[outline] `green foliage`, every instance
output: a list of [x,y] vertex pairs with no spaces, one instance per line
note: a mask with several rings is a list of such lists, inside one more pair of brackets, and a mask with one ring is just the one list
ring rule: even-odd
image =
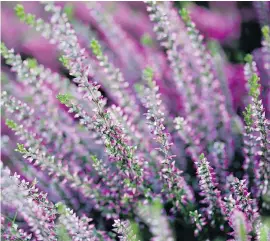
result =
[[134,240],[134,236],[136,236],[136,240],[142,240],[140,236],[141,236],[140,233],[140,229],[138,223],[132,220],[130,220],[130,225],[132,232],[128,235],[130,239],[130,240]]
[[26,14],[24,9],[23,5],[19,4],[17,4],[14,9],[15,10],[15,14],[17,15],[19,19],[27,24],[32,26],[33,24],[34,26],[35,22],[36,16],[32,14]]
[[102,57],[100,56],[104,56],[103,55],[102,51],[101,46],[97,40],[95,39],[94,38],[91,42],[90,46],[94,55],[98,57],[98,56]]
[[253,124],[252,115],[252,108],[250,103],[245,109],[244,113],[243,111],[244,119],[244,120],[247,126],[251,126]]
[[154,74],[153,70],[149,67],[148,67],[144,69],[143,74],[143,78],[146,80],[149,87],[152,88],[154,87],[153,82],[153,78]]
[[36,20],[36,16],[31,14],[27,14],[25,20],[26,24],[30,25],[34,25]]
[[57,210],[57,212],[61,215],[65,215],[66,213],[66,206],[61,202],[59,202],[55,204],[55,206]]
[[63,104],[68,105],[69,104],[71,99],[73,98],[72,95],[68,94],[60,94],[60,93],[55,97]]
[[264,26],[262,29],[263,36],[266,41],[270,41],[270,30],[269,26]]
[[253,56],[251,54],[247,54],[244,59],[245,61],[246,62],[250,64],[251,64],[253,60]]
[[70,4],[66,4],[64,7],[63,11],[65,12],[69,20],[72,20],[74,16],[74,9],[72,5]]
[[183,20],[183,21],[187,23],[191,21],[190,16],[186,8],[181,8],[183,9],[179,10],[179,12]]
[[72,241],[72,240],[69,235],[67,230],[66,229],[64,225],[60,224],[59,223],[56,227],[56,234],[58,238],[58,240],[65,241]]
[[240,221],[239,230],[239,235],[240,237],[239,236],[240,239],[238,240],[245,241],[247,240],[247,231],[244,223],[243,222],[242,218]]
[[151,37],[148,33],[144,33],[146,34],[143,34],[140,40],[141,44],[149,47],[153,46],[153,41]]
[[1,42],[1,55],[5,56],[6,55],[8,54],[8,49],[4,43],[5,42]]
[[134,86],[135,91],[138,93],[140,93],[143,89],[143,85],[138,83],[135,83]]
[[206,157],[205,156],[204,153],[201,153],[199,157],[201,161],[202,160]]
[[38,64],[36,59],[32,58],[28,58],[27,60],[27,64],[30,69],[32,69],[36,68]]
[[253,97],[254,98],[258,98],[260,91],[259,77],[255,74],[253,74],[251,78],[249,80],[249,82],[248,80],[250,86],[248,87],[250,88],[249,91],[249,95]]
[[98,164],[99,162],[99,161],[96,155],[90,155],[91,158],[94,164]]
[[15,151],[20,153],[23,154],[27,153],[27,149],[25,148],[23,144],[21,144],[17,143],[17,149],[15,149]]
[[64,56],[60,56],[59,60],[63,65],[64,67],[68,68],[69,64],[69,59],[68,58]]
[[8,119],[7,118],[5,124],[11,129],[13,130],[17,128],[18,125],[12,120]]
[[23,5],[19,4],[17,4],[14,9],[15,11],[15,13],[17,16],[21,21],[25,21],[25,17],[26,17],[25,11]]

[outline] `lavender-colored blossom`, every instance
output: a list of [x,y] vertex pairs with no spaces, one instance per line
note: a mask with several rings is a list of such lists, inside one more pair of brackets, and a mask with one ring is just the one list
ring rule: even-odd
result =
[[160,164],[160,169],[159,173],[164,183],[164,190],[168,189],[168,198],[173,200],[174,204],[178,208],[180,208],[182,204],[181,203],[187,200],[192,201],[194,200],[193,194],[184,179],[181,175],[181,171],[175,166],[174,156],[170,153],[172,144],[169,133],[166,132],[164,124],[164,116],[162,102],[160,98],[160,94],[158,92],[159,88],[158,87],[153,79],[153,73],[152,69],[147,68],[144,72],[145,86],[138,90],[143,104],[147,108],[146,119],[148,120],[148,124],[156,142],[157,142],[159,146],[157,149],[164,157]]
[[196,162],[197,174],[201,191],[201,193],[200,193],[204,198],[202,202],[208,205],[205,209],[205,212],[206,216],[210,221],[211,219],[211,224],[215,224],[215,215],[225,215],[226,211],[224,203],[221,198],[221,196],[220,192],[217,187],[216,176],[213,169],[205,157],[204,154],[201,154],[199,161]]
[[131,228],[131,223],[127,220],[123,221],[118,219],[116,220],[114,220],[114,225],[113,223],[114,231],[117,233],[120,240],[121,241],[139,241],[134,233],[132,226]]
[[8,220],[3,216],[1,214],[1,226],[3,229],[3,231],[1,227],[1,236],[4,240],[16,241],[17,240],[24,241],[28,241],[32,240],[32,234],[29,234],[22,229],[18,228],[18,225],[13,221]]
[[56,211],[53,204],[46,199],[47,194],[43,193],[39,193],[35,186],[35,183],[30,184],[30,183],[23,181],[25,180],[20,181],[20,176],[15,175],[10,177],[10,170],[6,168],[1,167],[1,184],[2,200],[3,204],[14,207],[18,210],[27,222],[31,228],[32,232],[34,232],[38,240],[47,240],[58,241],[55,232],[55,227]]

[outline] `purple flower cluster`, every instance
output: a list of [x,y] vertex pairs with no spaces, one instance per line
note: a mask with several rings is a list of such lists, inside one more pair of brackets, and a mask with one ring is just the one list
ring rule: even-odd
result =
[[[253,240],[268,241],[270,237],[269,219],[270,201],[270,135],[269,108],[270,56],[269,3],[254,3],[262,29],[262,48],[255,54],[245,56],[246,65],[239,68],[228,63],[218,42],[209,41],[209,36],[223,43],[238,37],[240,25],[240,14],[233,2],[225,6],[216,3],[210,4],[215,11],[206,10],[192,3],[178,12],[173,2],[146,1],[133,3],[123,2],[71,2],[45,2],[29,4],[3,4],[1,11],[14,22],[15,38],[26,39],[26,47],[16,45],[16,39],[11,39],[9,30],[4,27],[1,45],[2,67],[2,80],[1,107],[2,111],[1,152],[1,237],[6,240],[110,241],[114,240],[131,241],[145,240],[162,241],[182,240],[185,235],[190,240],[235,240],[244,241]],[[198,13],[217,22],[219,28],[197,18]],[[237,82],[241,86],[240,91],[248,94],[238,96],[237,88],[232,86]],[[50,46],[44,54],[36,45]],[[237,71],[242,75],[240,82],[234,76]],[[18,26],[22,27],[29,36],[23,35]],[[221,13],[222,6],[228,14]]]

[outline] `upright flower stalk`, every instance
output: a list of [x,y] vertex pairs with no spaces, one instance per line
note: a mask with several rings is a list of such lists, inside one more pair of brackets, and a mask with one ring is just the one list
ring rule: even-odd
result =
[[107,88],[108,86],[111,90],[112,88],[112,93],[116,98],[117,102],[122,108],[125,113],[130,116],[134,118],[138,119],[139,111],[139,107],[136,103],[136,101],[129,89],[129,84],[124,79],[124,77],[120,69],[114,67],[109,61],[107,56],[103,54],[103,52],[100,45],[97,40],[96,41],[95,39],[91,41],[91,48],[93,53],[97,59],[105,74],[108,83],[107,84]]
[[[247,131],[246,134],[251,141],[256,137],[255,144],[256,142],[256,154],[259,155],[259,167],[261,179],[262,182],[260,186],[260,190],[262,195],[269,196],[270,184],[269,179],[270,181],[270,151],[269,126],[270,126],[269,122],[266,118],[264,108],[261,101],[260,96],[260,85],[259,83],[260,79],[252,67],[256,63],[252,60],[252,56],[248,56],[246,59],[247,62],[245,68],[250,71],[250,75],[247,75],[249,88],[249,94],[251,98],[251,102],[246,111],[245,116],[246,123],[247,127],[246,126]],[[264,205],[269,208],[269,204],[264,201]]]
[[149,13],[150,20],[155,23],[154,28],[157,38],[161,44],[166,50],[167,57],[170,63],[170,66],[173,72],[173,78],[176,86],[181,94],[183,98],[184,106],[187,117],[193,121],[202,114],[200,109],[198,107],[199,101],[196,96],[195,92],[196,88],[192,82],[190,75],[185,75],[186,67],[184,61],[180,61],[182,56],[178,49],[182,47],[179,44],[176,39],[177,35],[174,31],[174,29],[169,19],[164,3],[157,3],[154,1],[147,1],[147,10]]
[[143,104],[147,109],[146,118],[148,120],[148,124],[150,128],[155,140],[159,146],[157,149],[163,156],[163,160],[160,162],[159,173],[164,185],[163,190],[167,192],[168,198],[173,201],[174,204],[177,209],[181,208],[182,203],[189,201],[193,202],[193,194],[184,179],[181,175],[182,171],[179,170],[175,165],[174,156],[170,153],[172,144],[170,139],[170,135],[165,131],[164,120],[164,114],[162,108],[162,102],[160,98],[160,94],[158,92],[159,88],[158,87],[153,79],[153,73],[152,69],[148,68],[144,72],[143,77],[145,82],[145,86],[141,86],[139,93],[141,100]]
[[[223,138],[226,133],[226,139],[229,140],[230,134],[230,120],[225,101],[225,98],[221,90],[220,83],[215,77],[213,71],[213,65],[211,62],[211,57],[203,43],[203,37],[196,28],[195,24],[191,20],[187,10],[183,8],[180,12],[182,19],[186,25],[186,29],[194,50],[194,53],[200,60],[199,68],[200,74],[202,92],[201,94],[202,98],[206,103],[209,109],[212,109],[208,116],[212,116],[213,122],[209,125],[214,124],[210,132],[214,134],[213,129],[218,130],[218,134],[219,138]],[[209,98],[212,96],[213,100]],[[213,134],[214,140],[216,138]],[[230,142],[227,144],[230,145]]]
[[202,203],[206,203],[207,207],[203,209],[205,214],[207,218],[211,223],[211,225],[214,225],[216,221],[215,219],[220,218],[220,216],[224,218],[225,213],[226,215],[226,210],[223,202],[221,198],[220,192],[217,187],[216,178],[214,171],[205,157],[204,154],[201,154],[199,161],[194,164],[196,164],[197,172],[197,176],[199,180],[199,184],[201,192],[200,194],[204,197]]
[[258,219],[257,206],[257,205],[254,200],[251,199],[251,195],[248,191],[247,187],[246,182],[245,180],[239,180],[238,178],[230,176],[229,178],[229,182],[231,190],[232,196],[234,198],[235,202],[235,207],[241,211],[243,211],[249,220],[253,222],[257,220]]

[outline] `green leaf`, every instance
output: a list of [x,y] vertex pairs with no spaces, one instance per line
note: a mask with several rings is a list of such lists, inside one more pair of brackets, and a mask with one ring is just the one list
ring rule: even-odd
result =
[[23,5],[19,4],[17,4],[14,9],[15,11],[16,16],[22,21],[25,21],[26,16]]
[[245,61],[246,62],[250,64],[251,64],[253,60],[253,56],[251,54],[247,54],[244,59]]
[[72,20],[74,16],[74,9],[72,5],[70,4],[66,4],[63,10],[66,14],[69,20]]
[[244,120],[247,126],[251,126],[253,124],[252,115],[252,108],[250,103],[245,109],[244,113],[243,111],[244,119]]
[[149,87],[152,88],[154,87],[153,80],[154,73],[152,68],[148,67],[144,69],[143,74],[143,78],[146,80]]
[[204,153],[201,153],[199,157],[201,161],[202,160],[206,157],[205,156]]
[[68,105],[69,104],[71,99],[73,98],[72,95],[68,94],[60,94],[60,93],[55,97],[63,104]]
[[135,85],[134,83],[134,88],[137,93],[140,93],[143,89],[143,85],[138,83],[136,83]]
[[64,67],[68,68],[69,64],[69,59],[68,58],[64,56],[60,56],[59,60],[63,65]]
[[263,36],[265,40],[270,41],[270,30],[269,26],[264,26],[262,29]]
[[253,74],[251,78],[249,80],[249,86],[250,84],[249,88],[250,88],[249,92],[250,96],[255,97],[253,98],[257,98],[259,95],[260,92],[259,88],[260,90],[259,77],[255,74]]
[[91,42],[90,46],[94,55],[97,56],[101,56],[99,57],[103,56],[103,55],[102,51],[101,46],[97,40],[95,39],[94,38]]
[[61,202],[59,202],[55,204],[55,206],[57,210],[58,213],[62,215],[65,215],[66,213],[66,206]]
[[151,34],[146,33],[144,34],[143,34],[140,40],[141,44],[149,47],[153,46],[153,40],[150,35]]
[[90,155],[91,158],[94,164],[97,164],[99,161],[96,155]]
[[11,129],[13,130],[17,128],[18,125],[12,120],[8,119],[7,118],[5,124]]
[[56,233],[58,240],[65,241],[72,241],[71,237],[69,235],[67,230],[64,225],[60,224],[59,223],[56,227]]
[[34,25],[36,16],[32,14],[27,14],[25,18],[25,20],[26,24],[30,25]]
[[4,43],[5,42],[1,42],[1,55],[4,56],[8,54],[8,49]]
[[186,22],[186,23],[191,21],[189,14],[186,8],[182,8],[179,12],[184,22]]
[[37,67],[37,63],[38,64],[36,59],[32,58],[28,58],[27,60],[27,64],[30,69],[33,69]]
[[17,143],[17,149],[15,149],[15,151],[20,153],[23,154],[27,153],[27,151],[23,144],[21,144]]

